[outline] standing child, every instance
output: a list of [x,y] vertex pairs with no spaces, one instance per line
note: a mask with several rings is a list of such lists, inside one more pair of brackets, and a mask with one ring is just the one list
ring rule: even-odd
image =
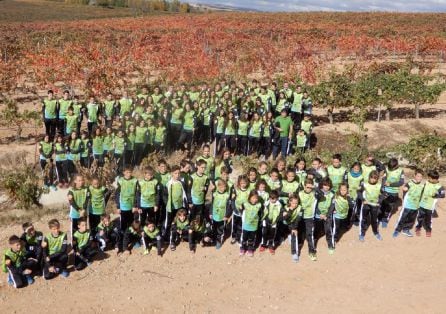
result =
[[274,255],[277,244],[277,234],[279,219],[281,219],[283,210],[283,206],[279,199],[279,193],[276,191],[272,191],[269,196],[269,200],[265,203],[264,208],[265,210],[263,214],[262,221],[262,239],[259,251],[262,252],[268,247],[270,253]]
[[365,179],[363,175],[361,165],[359,162],[354,162],[347,174],[347,181],[349,189],[349,195],[353,200],[354,204],[351,215],[350,219],[351,223],[358,225],[359,221],[359,214],[361,206],[361,199],[358,192],[359,191],[364,180]]
[[2,266],[3,272],[8,273],[8,283],[16,288],[20,288],[25,286],[26,284],[30,285],[34,283],[34,280],[32,276],[33,271],[37,268],[38,262],[31,258],[26,258],[26,252],[19,237],[14,235],[8,239],[9,248],[4,252],[2,260]]
[[285,206],[282,214],[283,224],[287,226],[290,233],[291,250],[292,258],[294,262],[298,262],[299,260],[298,232],[298,226],[301,219],[301,212],[302,210],[299,204],[299,199],[296,195],[292,195],[288,200],[288,204]]
[[268,186],[265,180],[264,179],[260,179],[257,183],[255,189],[253,190],[256,190],[260,198],[260,201],[263,203],[261,204],[266,204],[269,200],[269,195],[270,195]]
[[123,173],[123,177],[120,177],[117,181],[117,188],[115,194],[115,198],[117,209],[120,215],[120,229],[123,234],[131,224],[134,219],[134,213],[138,211],[136,194],[137,190],[138,180],[132,176],[132,170],[130,167],[126,167]]
[[93,138],[91,143],[92,153],[94,160],[96,160],[97,164],[97,166],[102,167],[104,164],[104,137],[102,136],[102,132],[101,128],[97,128],[94,133]]
[[74,264],[76,270],[81,270],[90,265],[92,258],[98,253],[93,247],[93,235],[90,230],[87,230],[87,222],[85,218],[80,218],[78,221],[78,229],[73,235],[73,248],[75,253],[75,257]]
[[163,155],[166,151],[165,149],[166,147],[166,128],[163,119],[158,119],[157,123],[157,127],[155,128],[154,143],[155,152],[158,153],[163,153]]
[[51,279],[55,277],[60,273],[65,278],[69,276],[69,273],[67,269],[68,258],[67,249],[67,237],[66,233],[60,231],[60,222],[56,219],[51,219],[48,224],[50,231],[50,233],[45,236],[42,242],[43,254],[43,275],[46,280]]
[[332,184],[330,178],[324,178],[319,184],[319,196],[316,209],[315,218],[315,233],[319,238],[319,235],[324,234],[326,238],[329,254],[333,254],[335,246],[334,236],[333,231],[334,221],[333,214],[333,210],[335,194],[332,190]]
[[85,181],[83,175],[75,175],[72,188],[69,189],[68,194],[68,201],[70,206],[70,210],[69,215],[71,222],[71,236],[73,236],[74,232],[78,229],[78,219],[86,216],[89,200],[89,194],[88,189],[85,185]]
[[87,132],[83,131],[81,135],[82,149],[80,153],[80,160],[81,166],[85,168],[89,168],[91,164],[91,154],[92,142]]
[[313,127],[313,123],[311,120],[311,115],[305,113],[303,121],[301,123],[300,130],[303,130],[305,134],[306,138],[306,144],[305,148],[309,149],[310,148],[311,140],[311,136]]
[[53,171],[54,169],[52,156],[54,152],[54,146],[52,142],[51,143],[47,134],[44,138],[39,144],[39,153],[40,165],[42,172],[44,175],[44,184],[46,187],[50,187],[55,190]]
[[333,187],[333,192],[337,192],[340,185],[342,183],[347,181],[347,169],[341,164],[342,158],[340,154],[334,154],[332,157],[332,165],[328,166],[327,168],[327,172],[328,176],[331,180]]
[[393,237],[396,238],[399,234],[401,232],[408,237],[412,237],[413,235],[410,231],[413,227],[418,214],[418,211],[420,207],[421,196],[423,192],[424,186],[422,183],[423,176],[423,172],[420,170],[416,170],[414,178],[403,186],[404,195],[402,207],[399,218],[397,222]]
[[88,188],[89,196],[89,205],[88,209],[89,217],[89,225],[91,231],[95,231],[97,227],[101,220],[101,216],[105,214],[105,209],[108,196],[108,189],[104,186],[100,184],[99,178],[95,177],[91,179],[91,184]]
[[138,217],[142,224],[146,225],[148,221],[154,222],[157,226],[158,222],[158,211],[160,207],[161,200],[162,194],[162,186],[160,182],[154,176],[154,169],[150,166],[144,169],[144,179],[138,181],[137,201],[137,205],[139,217]]
[[337,243],[344,233],[349,229],[350,225],[348,218],[348,216],[350,209],[353,205],[352,199],[348,195],[348,185],[345,183],[341,183],[334,199],[334,207],[333,216],[334,220],[333,235],[334,242]]
[[231,207],[232,221],[231,219],[232,224],[232,228],[231,233],[232,237],[231,244],[235,244],[237,242],[241,243],[242,225],[242,218],[241,211],[243,203],[248,202],[248,197],[250,192],[248,184],[248,180],[246,176],[239,176],[236,189],[235,187],[235,198],[233,204]]
[[214,158],[210,155],[210,146],[207,144],[205,144],[202,149],[202,153],[201,156],[197,157],[196,161],[196,165],[197,164],[199,160],[204,160],[206,163],[206,167],[205,174],[208,178],[212,179],[214,174],[215,168],[215,162]]
[[212,224],[213,228],[214,240],[216,243],[216,249],[220,249],[224,241],[225,231],[226,224],[229,217],[231,197],[231,192],[226,182],[219,178],[216,183],[216,190],[212,194],[212,209],[210,217]]
[[196,166],[196,172],[190,176],[190,183],[190,198],[191,202],[189,217],[190,221],[198,215],[203,218],[205,214],[205,200],[207,192],[209,187],[210,181],[207,175],[205,175],[206,167],[206,161],[202,160],[198,160]]
[[299,129],[297,133],[296,140],[296,153],[298,154],[302,154],[304,153],[307,146],[307,141],[308,143],[307,137],[304,130],[303,129]]
[[68,187],[68,167],[67,162],[68,164],[66,153],[67,155],[67,147],[66,147],[62,136],[58,135],[56,139],[56,143],[54,147],[55,154],[56,166],[57,179],[59,188]]
[[404,174],[402,168],[399,167],[398,161],[395,157],[389,160],[389,161],[385,170],[385,175],[384,175],[382,184],[384,189],[385,195],[386,196],[382,202],[380,219],[382,224],[382,228],[386,228],[391,217],[397,210],[398,203],[399,199],[399,191],[400,187],[404,184]]
[[416,235],[419,236],[421,235],[421,228],[424,228],[426,232],[426,237],[431,237],[432,227],[431,219],[434,211],[435,211],[437,202],[439,198],[445,198],[445,190],[443,186],[439,183],[439,174],[436,170],[432,170],[428,172],[428,180],[425,184],[422,195],[421,194],[420,208],[418,212],[418,221],[416,227]]
[[302,190],[304,186],[305,179],[307,178],[306,163],[305,159],[303,158],[298,158],[295,162],[294,166],[296,174],[297,179],[299,183],[299,189]]
[[260,218],[263,214],[263,206],[259,200],[259,197],[256,191],[251,191],[248,198],[248,201],[243,203],[241,208],[242,220],[242,234],[240,252],[241,257],[246,253],[248,254],[246,255],[252,257],[254,254],[256,239],[257,230],[259,225]]
[[305,236],[307,241],[309,252],[309,256],[312,261],[316,261],[317,259],[315,243],[314,238],[314,220],[316,207],[318,199],[314,187],[312,179],[306,179],[303,191],[300,191],[298,195],[301,202],[302,209],[303,213],[303,220],[305,227]]
[[293,194],[297,194],[299,191],[299,183],[296,179],[296,175],[294,169],[290,168],[288,168],[286,172],[286,180],[281,180],[280,199],[281,203],[283,204],[287,204],[289,196]]
[[173,217],[176,217],[176,214],[179,209],[184,209],[189,202],[187,197],[186,190],[184,184],[180,179],[180,168],[177,166],[173,166],[171,172],[171,177],[167,185],[167,193],[166,212],[164,226],[164,237],[168,234],[169,229],[172,222]]
[[143,254],[147,256],[150,252],[152,248],[156,246],[157,250],[157,255],[160,256],[162,255],[162,240],[160,232],[155,223],[151,221],[148,221],[146,226],[143,227],[143,243],[145,247],[144,253]]
[[73,180],[74,175],[78,172],[76,168],[76,163],[80,162],[81,154],[84,148],[82,140],[78,138],[77,134],[76,132],[72,132],[68,143],[68,172],[71,180],[72,178]]
[[220,156],[216,160],[215,164],[214,179],[217,180],[221,175],[221,169],[222,167],[226,167],[230,172],[228,173],[232,173],[233,168],[232,166],[232,162],[230,152],[227,148],[224,148]]
[[380,234],[378,230],[378,215],[383,197],[382,190],[382,185],[378,182],[379,178],[379,174],[375,169],[370,173],[368,181],[364,182],[362,188],[362,192],[360,195],[362,202],[360,217],[360,231],[359,240],[363,243],[365,235],[370,223],[375,236],[378,240],[382,240],[382,236]]

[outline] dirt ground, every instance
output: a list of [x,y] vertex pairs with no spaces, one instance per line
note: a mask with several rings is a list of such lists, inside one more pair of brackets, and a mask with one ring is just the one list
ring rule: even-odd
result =
[[[335,313],[379,313],[393,311],[412,313],[444,313],[445,305],[446,269],[443,262],[446,258],[445,244],[446,234],[446,201],[440,201],[438,210],[439,218],[433,220],[433,237],[407,238],[402,235],[394,240],[391,235],[398,215],[393,216],[388,229],[382,230],[383,242],[378,241],[368,232],[364,243],[358,242],[358,229],[354,226],[341,240],[334,255],[328,255],[325,239],[319,241],[317,262],[310,261],[305,244],[299,263],[292,263],[289,244],[284,243],[276,252],[276,256],[257,252],[253,258],[238,256],[238,248],[226,242],[220,251],[210,248],[199,248],[194,255],[189,252],[186,243],[180,245],[176,252],[167,251],[162,258],[153,255],[141,256],[141,250],[137,250],[129,257],[118,257],[111,253],[107,258],[94,262],[92,266],[81,272],[72,272],[69,278],[59,278],[49,281],[38,278],[33,286],[19,290],[8,288],[5,275],[0,276],[0,310],[18,313],[42,312],[103,313],[128,311],[139,312],[228,313],[251,312],[294,312],[304,309],[308,313],[330,312]],[[387,122],[367,122],[370,145],[374,147],[387,146],[406,141],[410,135],[425,129],[434,129],[441,134],[446,134],[445,113],[440,113],[416,121],[400,118]],[[345,134],[351,125],[344,122],[333,125],[323,124],[316,127],[315,131],[320,138],[335,132]],[[0,144],[0,155],[7,152],[27,150],[32,161],[35,148],[31,139],[19,144]],[[0,251],[4,249],[9,235],[20,232],[20,225],[14,224],[0,228]],[[45,216],[35,223],[38,229],[47,232],[46,222],[55,216]],[[69,228],[65,215],[68,210],[62,208],[56,217],[62,220],[64,229]]]

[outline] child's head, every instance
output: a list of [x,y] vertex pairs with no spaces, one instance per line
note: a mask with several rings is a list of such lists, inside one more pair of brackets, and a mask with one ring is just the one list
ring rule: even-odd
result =
[[258,166],[258,173],[264,175],[262,174],[266,174],[268,170],[268,165],[265,161],[261,161]]
[[84,217],[78,219],[78,228],[79,232],[83,233],[84,232],[87,230],[87,222],[86,218],[82,218]]
[[187,214],[186,210],[182,208],[177,211],[176,217],[179,221],[184,222],[186,220]]
[[281,159],[278,159],[276,163],[275,168],[277,168],[279,172],[282,172],[286,167],[286,162],[283,158],[279,158]]
[[397,169],[399,165],[398,164],[398,160],[396,158],[392,158],[388,161],[388,165],[387,166],[389,170],[393,170]]
[[333,167],[337,168],[341,166],[341,164],[342,158],[340,154],[334,154],[332,157],[332,163]]
[[314,169],[318,169],[320,168],[322,164],[322,160],[321,159],[317,157],[318,158],[314,158],[312,162],[312,168]]
[[191,172],[191,164],[189,160],[187,159],[182,159],[180,162],[180,172],[189,173]]
[[250,182],[255,182],[257,179],[257,170],[255,168],[251,167],[248,172],[248,178]]
[[171,175],[173,180],[179,180],[180,176],[180,167],[177,165],[176,165],[172,167],[171,171]]
[[429,170],[427,174],[428,176],[428,181],[431,183],[438,183],[439,181],[439,175],[438,171],[434,170],[430,170],[430,172]]
[[298,158],[295,163],[294,166],[296,170],[305,170],[306,166],[306,162],[304,158]]
[[305,136],[305,131],[303,129],[299,129],[298,131],[298,135],[301,136]]
[[60,224],[58,220],[56,219],[52,219],[48,222],[48,226],[52,235],[57,236],[59,235],[60,229]]
[[413,179],[416,183],[420,183],[422,181],[424,173],[423,172],[421,169],[416,169],[414,173],[414,179]]
[[81,134],[81,139],[87,139],[88,137],[88,132],[87,131],[83,131]]
[[123,175],[125,179],[130,179],[132,177],[132,173],[133,171],[131,167],[127,166],[128,167],[125,167],[123,171]]
[[237,183],[238,187],[242,189],[246,189],[246,188],[248,185],[248,178],[244,175],[242,175],[238,177],[238,181]]
[[304,183],[304,190],[306,193],[310,193],[313,189],[314,186],[313,179],[307,178]]
[[151,232],[153,232],[156,228],[156,226],[154,222],[152,221],[148,221],[147,224],[147,229]]
[[101,215],[101,221],[104,226],[109,226],[110,224],[110,215],[108,214],[105,214]]
[[264,179],[260,179],[257,183],[256,186],[256,190],[261,191],[266,191],[267,187],[267,183],[266,182]]
[[76,174],[74,180],[74,184],[75,188],[79,188],[78,189],[83,187],[85,182],[84,177],[82,175],[78,174]]
[[274,203],[273,204],[277,202],[279,197],[279,195],[278,191],[274,190],[272,191],[271,191],[269,195],[269,199],[270,203]]
[[348,187],[347,183],[341,183],[338,190],[337,194],[343,197],[346,198],[348,194]]
[[270,177],[272,181],[276,181],[279,180],[279,170],[277,168],[273,168],[270,173]]
[[294,209],[298,207],[299,203],[299,198],[295,195],[294,194],[290,196],[288,200],[288,204],[287,204],[290,209]]
[[91,181],[91,184],[93,188],[98,189],[100,186],[100,181],[98,177],[93,177]]
[[372,154],[368,154],[365,159],[364,163],[366,164],[364,165],[370,166],[374,164],[375,160],[374,161],[374,156]]
[[361,171],[361,166],[360,162],[354,162],[351,167],[351,170],[355,173],[360,173]]
[[207,163],[207,162],[201,159],[199,161],[198,160],[196,164],[197,170],[197,174],[202,175],[203,175],[206,169]]
[[134,220],[131,225],[132,229],[137,232],[140,230],[141,224],[139,220]]
[[158,161],[158,169],[159,173],[164,174],[167,172],[167,162],[163,159],[162,159]]
[[372,172],[371,170],[368,181],[370,184],[376,184],[378,182],[379,178],[379,174],[376,170],[373,170]]
[[15,235],[9,237],[8,242],[10,249],[15,252],[19,252],[21,250],[22,246],[22,245],[21,241],[19,237]]
[[330,179],[331,178],[326,177],[324,178],[323,178],[319,184],[319,188],[323,191],[325,192],[329,192],[332,188],[332,183]]
[[257,204],[259,200],[259,196],[257,192],[258,191],[252,190],[249,194],[249,195],[248,199],[249,203],[253,204]]
[[25,232],[28,236],[32,236],[31,237],[35,235],[35,229],[32,223],[30,222],[25,222],[22,226],[23,232]]
[[152,179],[154,175],[154,171],[152,167],[151,166],[147,166],[144,170],[144,177],[146,180],[150,180]]
[[288,168],[286,174],[286,178],[288,182],[293,182],[295,179],[296,174],[295,173],[294,169],[290,168]]
[[309,116],[311,115],[305,114],[304,116],[304,120],[307,121],[309,121],[311,117]]
[[221,179],[218,179],[217,184],[216,182],[217,190],[218,192],[223,193],[224,193],[227,187],[227,183]]
[[207,143],[205,146],[204,144],[202,151],[202,155],[207,158],[208,157],[210,156],[210,147]]

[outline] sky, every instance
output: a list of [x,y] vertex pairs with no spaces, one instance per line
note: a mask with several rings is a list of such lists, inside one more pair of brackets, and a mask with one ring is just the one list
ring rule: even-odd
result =
[[249,1],[245,0],[194,0],[189,2],[208,4],[220,4],[246,8],[262,11],[386,11],[409,12],[446,12],[446,0],[357,0],[283,0],[274,1],[256,0]]

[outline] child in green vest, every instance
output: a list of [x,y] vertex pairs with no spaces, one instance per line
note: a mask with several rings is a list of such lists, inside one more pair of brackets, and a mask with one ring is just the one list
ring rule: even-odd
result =
[[263,206],[259,199],[258,193],[254,190],[250,192],[250,193],[247,201],[243,203],[241,207],[242,221],[242,231],[240,252],[240,256],[242,256],[246,253],[251,258],[254,254],[255,247],[256,241],[256,236],[259,224],[260,219],[263,214]]
[[342,183],[347,181],[347,169],[341,164],[342,160],[342,156],[339,154],[334,154],[332,157],[332,163],[331,165],[327,167],[327,173],[332,182],[334,192],[337,192],[340,185]]
[[359,191],[362,185],[364,178],[360,162],[354,162],[347,174],[347,180],[349,191],[349,195],[353,200],[354,204],[351,215],[350,220],[352,224],[359,225],[359,217],[361,205],[361,199],[359,196]]
[[52,279],[59,274],[63,277],[68,277],[69,273],[67,269],[68,258],[67,249],[67,235],[60,230],[60,222],[56,219],[51,219],[48,224],[50,231],[44,238],[42,242],[43,254],[43,275],[46,280]]
[[162,184],[158,179],[154,177],[154,169],[150,166],[144,169],[144,178],[139,180],[138,181],[137,200],[137,204],[139,219],[144,225],[149,221],[154,222],[157,226],[158,222],[158,214],[161,203],[162,193]]
[[278,239],[277,235],[278,227],[279,220],[282,218],[283,206],[279,199],[279,193],[276,191],[272,191],[269,195],[269,199],[265,202],[264,207],[264,211],[262,219],[262,240],[260,245],[259,252],[264,252],[268,247],[270,254],[274,255],[278,243]]
[[371,224],[373,233],[378,240],[382,240],[382,237],[379,232],[378,227],[378,215],[382,201],[384,197],[381,183],[378,182],[379,178],[379,173],[374,169],[370,174],[368,180],[363,183],[361,190],[360,196],[362,200],[362,205],[360,215],[360,222],[359,239],[362,243],[365,238],[365,234],[370,224]]
[[238,177],[237,185],[234,190],[235,197],[234,197],[232,206],[230,207],[231,211],[230,210],[229,216],[233,215],[232,216],[231,223],[232,223],[231,228],[231,233],[232,237],[231,244],[235,244],[237,242],[241,243],[242,225],[242,220],[241,209],[244,202],[248,201],[248,197],[250,192],[248,178],[244,175]]
[[35,261],[37,265],[41,265],[42,259],[42,250],[41,243],[42,245],[43,236],[42,232],[36,230],[31,222],[26,222],[22,225],[23,233],[20,238],[25,249],[26,253],[26,258]]
[[12,285],[15,288],[21,288],[27,285],[30,285],[34,283],[34,278],[33,280],[32,274],[38,267],[38,263],[36,260],[26,257],[26,252],[19,237],[14,235],[8,239],[9,248],[3,253],[2,264],[2,268],[3,272],[8,273],[8,284]]
[[152,249],[152,248],[156,247],[157,251],[157,255],[160,256],[162,255],[162,239],[161,234],[155,223],[151,221],[148,221],[146,226],[143,227],[143,242],[145,250],[144,251],[143,255],[148,255]]
[[172,219],[176,216],[177,210],[186,208],[186,207],[189,202],[186,192],[185,183],[180,180],[180,170],[179,166],[173,166],[171,170],[171,175],[170,180],[166,183],[167,191],[167,197],[165,211],[166,211],[164,225],[164,235],[169,234],[169,229],[172,223]]
[[288,202],[284,208],[282,214],[281,220],[282,220],[284,226],[287,227],[288,231],[290,234],[290,238],[292,259],[295,263],[299,261],[299,256],[298,233],[298,229],[302,214],[301,213],[302,209],[299,203],[299,199],[297,195],[292,195],[288,200]]
[[299,130],[297,133],[296,140],[296,153],[298,154],[302,154],[304,153],[307,146],[307,137],[304,130],[300,129]]
[[140,243],[142,239],[144,232],[142,231],[141,224],[138,220],[134,220],[126,229],[123,235],[122,248],[122,250],[126,256],[131,254],[133,249],[138,248],[142,245]]
[[426,232],[426,237],[431,237],[432,227],[431,221],[433,213],[436,209],[437,201],[441,198],[445,198],[445,190],[443,186],[439,183],[439,174],[437,170],[432,170],[428,172],[428,180],[425,184],[422,195],[421,196],[420,207],[418,211],[418,216],[416,228],[416,235],[419,236],[421,235],[421,228],[423,227]]
[[44,178],[44,186],[47,188],[51,187],[52,190],[58,190],[54,184],[54,166],[53,162],[54,144],[49,140],[49,136],[45,135],[44,139],[39,142],[39,153],[40,165]]
[[134,219],[134,214],[138,212],[137,203],[137,198],[138,180],[132,176],[133,172],[131,167],[126,167],[123,172],[123,176],[118,178],[117,183],[117,188],[115,194],[115,200],[118,211],[120,215],[120,229],[123,234],[131,224]]
[[166,150],[165,151],[166,145],[166,128],[163,120],[159,119],[157,122],[157,127],[155,128],[154,145],[155,152],[165,154]]
[[73,235],[73,247],[75,255],[74,263],[75,269],[79,271],[90,265],[93,257],[97,254],[96,250],[93,246],[93,241],[94,237],[90,230],[87,230],[87,222],[86,218],[82,218],[78,220],[78,229]]
[[403,198],[402,209],[399,216],[394,233],[392,234],[395,239],[399,234],[401,232],[408,237],[413,237],[413,235],[410,231],[413,227],[418,214],[420,206],[421,197],[425,186],[422,182],[423,176],[423,171],[416,169],[414,178],[403,186],[404,197]]
[[[303,215],[303,221],[305,228],[305,237],[307,241],[309,252],[309,256],[312,261],[317,261],[315,242],[314,237],[314,220],[317,203],[321,193],[317,193],[316,189],[314,188],[314,184],[312,179],[306,178],[304,186],[304,190],[300,191],[298,195],[301,204]],[[303,232],[301,232],[301,238],[303,238]]]
[[112,223],[109,214],[103,214],[101,217],[101,221],[98,225],[95,231],[96,231],[95,239],[99,242],[99,248],[101,251],[105,251],[108,249],[113,248],[117,254],[119,252],[120,236],[119,227]]
[[[348,185],[345,183],[341,183],[337,192],[334,199],[333,218],[334,219],[333,232],[332,231],[334,243],[337,243],[345,232],[351,227],[348,217],[350,211],[353,206],[353,202],[348,193]],[[329,254],[331,254],[335,251],[329,251]]]
[[191,202],[189,210],[190,214],[188,219],[194,219],[198,215],[204,218],[206,209],[205,206],[206,195],[209,187],[210,181],[208,177],[205,173],[206,169],[206,161],[199,159],[196,164],[196,172],[191,175],[189,181],[188,193],[191,193],[189,198]]
[[54,147],[56,166],[57,179],[59,188],[69,187],[68,182],[69,182],[68,177],[67,151],[68,149],[66,145],[62,136],[58,134]]
[[386,167],[385,172],[382,183],[385,194],[385,197],[382,202],[380,216],[380,220],[383,228],[386,228],[391,217],[397,210],[399,199],[399,192],[400,188],[404,183],[404,174],[403,169],[399,167],[398,160],[395,158],[391,158],[388,163]]
[[210,218],[212,221],[213,232],[217,250],[220,249],[224,241],[225,230],[226,228],[226,224],[230,216],[229,215],[231,200],[231,191],[228,186],[226,182],[219,178],[216,183],[216,190],[212,194],[212,204]]
[[170,244],[171,251],[175,251],[177,246],[181,240],[185,241],[189,240],[189,235],[190,223],[187,217],[187,213],[185,209],[181,207],[176,213],[175,217],[171,223]]
[[318,238],[320,234],[321,235],[325,235],[329,252],[331,255],[334,251],[335,244],[333,232],[334,222],[333,211],[335,194],[332,190],[332,183],[329,177],[323,179],[319,184],[319,191],[320,197],[318,198],[315,215],[315,233]]
[[77,230],[78,224],[78,219],[82,217],[86,217],[89,200],[89,193],[88,189],[85,185],[85,181],[83,175],[75,175],[73,182],[73,186],[68,192],[67,199],[68,197],[68,202],[70,206],[70,210],[69,215],[71,222],[71,236]]
[[101,185],[100,181],[98,177],[93,177],[91,180],[91,184],[88,188],[89,198],[88,212],[89,222],[89,226],[91,231],[95,231],[97,227],[101,220],[101,218],[105,213],[106,204],[109,197],[109,193],[108,190],[105,186]]

